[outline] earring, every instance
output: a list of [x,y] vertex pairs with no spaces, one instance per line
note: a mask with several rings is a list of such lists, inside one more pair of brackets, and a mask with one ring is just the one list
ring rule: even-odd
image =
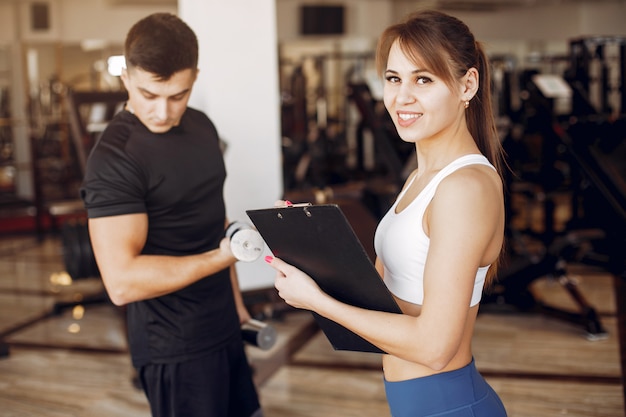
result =
[[464,107],[466,110],[469,106],[470,102],[468,99],[466,102],[465,100]]

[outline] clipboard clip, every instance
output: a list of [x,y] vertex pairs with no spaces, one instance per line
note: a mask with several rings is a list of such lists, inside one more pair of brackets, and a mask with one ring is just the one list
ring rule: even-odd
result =
[[311,206],[313,204],[309,202],[299,203],[295,203],[286,202],[285,207],[288,208],[307,207]]
[[[313,215],[308,211],[308,207],[312,207],[312,203],[308,202],[303,202],[305,203],[295,203],[297,204],[290,203],[286,203],[285,207],[283,207],[287,209],[296,208],[303,208],[304,213],[307,217],[311,217]],[[282,214],[279,212],[277,215],[277,217],[282,219]]]

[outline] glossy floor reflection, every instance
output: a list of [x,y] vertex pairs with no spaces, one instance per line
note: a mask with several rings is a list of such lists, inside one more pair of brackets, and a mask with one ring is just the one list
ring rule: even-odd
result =
[[[59,240],[52,236],[41,242],[30,236],[0,238],[0,332],[2,344],[10,350],[0,361],[0,416],[22,417],[61,416],[150,417],[144,395],[132,385],[132,373],[124,333],[123,312],[105,300],[101,283],[97,278],[70,283],[63,273],[62,250]],[[474,349],[477,366],[501,396],[511,417],[573,416],[578,417],[624,417],[624,402],[619,359],[612,277],[597,268],[581,265],[570,265],[569,270],[590,303],[597,308],[602,323],[608,332],[607,338],[590,341],[581,327],[546,315],[484,308],[477,322]],[[276,345],[269,351],[248,347],[266,417],[389,417],[378,355],[334,351],[307,313],[284,310],[271,320],[279,335]],[[532,288],[542,299],[562,308],[575,308],[559,282],[546,278],[535,282]]]

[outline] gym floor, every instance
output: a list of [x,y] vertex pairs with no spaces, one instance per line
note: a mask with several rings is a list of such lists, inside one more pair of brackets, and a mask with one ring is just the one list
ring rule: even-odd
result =
[[[143,393],[134,387],[124,330],[123,311],[105,300],[101,281],[96,278],[71,282],[64,272],[60,239],[52,233],[40,241],[33,235],[0,236],[0,341],[5,351],[0,361],[0,415],[15,417],[64,416],[150,417]],[[562,415],[578,417],[624,417],[624,391],[621,373],[613,276],[594,266],[570,263],[566,273],[597,312],[606,337],[589,338],[582,326],[535,311],[523,312],[497,305],[484,305],[478,318],[474,342],[474,353],[478,368],[501,396],[511,417],[544,417]],[[253,306],[267,313],[266,318],[278,331],[278,340],[267,352],[251,346],[247,347],[266,417],[389,417],[383,388],[379,355],[334,351],[307,312],[295,311],[279,303],[269,290],[248,297],[267,300]],[[547,276],[534,281],[529,289],[543,303],[575,312],[577,306],[559,281]],[[355,202],[340,202],[348,214],[363,212]],[[370,233],[371,221],[354,223],[356,229],[364,224],[365,234]]]

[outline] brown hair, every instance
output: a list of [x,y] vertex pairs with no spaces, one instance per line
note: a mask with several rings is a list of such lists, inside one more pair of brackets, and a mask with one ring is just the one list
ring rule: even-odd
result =
[[168,80],[174,73],[187,69],[196,69],[198,62],[198,43],[196,35],[188,25],[175,15],[168,13],[154,13],[142,19],[133,25],[127,35],[125,42],[125,56],[127,68],[136,67],[154,74],[162,80]]
[[[490,64],[481,44],[477,42],[466,24],[456,18],[441,12],[429,10],[423,10],[411,14],[402,22],[391,26],[384,31],[379,40],[376,55],[376,66],[380,76],[384,75],[390,50],[396,40],[404,54],[415,62],[425,65],[436,75],[442,78],[450,88],[454,87],[470,68],[475,68],[479,74],[479,88],[466,111],[467,126],[479,149],[495,167],[499,174],[503,178],[504,160],[504,152],[498,135],[492,110]],[[502,251],[499,260],[493,263],[488,273],[486,288],[492,282],[497,272],[499,262],[502,256]]]
[[480,150],[502,175],[503,152],[496,128],[491,101],[491,93],[490,64],[481,44],[475,41],[474,37],[465,23],[454,17],[438,11],[426,10],[412,13],[402,22],[388,27],[379,38],[376,56],[376,64],[379,75],[384,73],[392,44],[397,40],[402,51],[416,63],[423,63],[436,75],[442,78],[451,89],[465,73],[472,67],[477,69],[479,74],[479,89],[466,112],[468,128]]

